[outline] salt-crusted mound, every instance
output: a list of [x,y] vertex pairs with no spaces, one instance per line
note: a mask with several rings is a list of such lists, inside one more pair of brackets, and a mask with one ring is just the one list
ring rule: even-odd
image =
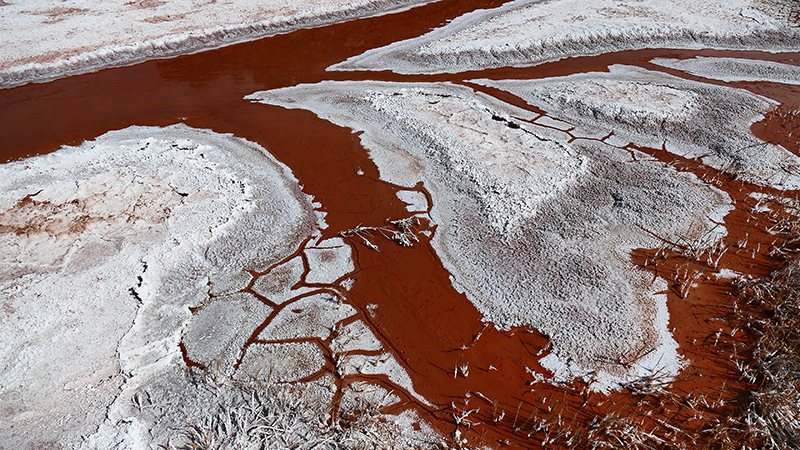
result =
[[[189,384],[181,373],[182,361],[178,346],[183,329],[193,316],[189,308],[198,306],[211,295],[222,297],[247,285],[242,269],[266,267],[291,253],[317,226],[317,216],[290,171],[259,147],[244,140],[178,125],[164,129],[135,127],[109,133],[80,146],[0,166],[0,291],[5,313],[0,326],[0,395],[4,409],[0,440],[10,448],[74,448],[106,418],[109,405],[126,392],[158,379],[158,389],[177,395]],[[198,399],[168,413],[177,416],[201,405]],[[264,307],[250,304],[247,314],[265,319]],[[146,429],[130,432],[128,443],[147,437]]]
[[707,57],[697,57],[688,59],[655,58],[650,62],[661,66],[684,71],[701,77],[729,82],[742,81],[751,81],[768,82],[800,85],[800,66],[785,64],[774,62],[748,59]]
[[601,390],[653,371],[674,375],[680,365],[676,345],[669,332],[665,296],[653,294],[665,288],[663,280],[655,281],[629,262],[628,250],[638,247],[656,247],[661,243],[645,230],[669,239],[688,238],[725,233],[711,222],[720,222],[731,206],[727,195],[698,181],[695,177],[637,154],[639,161],[630,162],[632,154],[596,140],[580,139],[569,144],[567,133],[531,123],[535,115],[455,85],[364,82],[326,82],[257,93],[247,97],[264,103],[307,109],[332,122],[364,132],[361,139],[386,180],[409,187],[422,180],[434,199],[431,216],[438,227],[432,243],[457,288],[464,291],[486,318],[501,327],[531,326],[552,337],[552,353],[541,362],[563,380],[598,371],[595,387]]
[[[0,165],[0,295],[4,312],[0,325],[0,403],[3,407],[0,435],[3,448],[147,449],[182,442],[181,430],[188,423],[212,423],[231,406],[256,399],[239,387],[254,382],[296,382],[306,412],[272,410],[279,418],[293,421],[292,430],[277,437],[226,430],[244,448],[256,441],[269,446],[278,441],[306,445],[326,430],[322,430],[337,387],[320,344],[340,322],[356,312],[342,301],[347,274],[354,269],[349,247],[340,238],[321,240],[322,217],[289,170],[256,144],[230,136],[177,125],[165,128],[134,127],[109,133],[78,147],[64,148],[52,154]],[[402,445],[432,436],[429,426],[418,433],[405,431],[416,418],[409,412],[390,419],[386,426],[402,430],[404,438],[391,437]],[[397,387],[418,398],[404,369],[396,365],[377,370],[380,376],[400,375]],[[181,352],[201,367],[205,380],[192,377]],[[315,262],[291,277],[297,255]],[[371,329],[361,329],[350,333],[375,341]],[[261,341],[249,341],[262,324],[268,325]],[[317,295],[308,296],[308,287],[292,287],[313,281]],[[201,433],[221,433],[211,425]],[[272,402],[260,392],[258,401]],[[331,343],[334,356],[341,345]]]
[[372,50],[331,67],[338,70],[390,70],[406,74],[433,73],[449,73],[505,66],[526,66],[577,55],[595,55],[610,52],[647,48],[675,48],[698,49],[706,48],[795,51],[800,34],[791,0],[763,1],[737,0],[644,0],[634,1],[599,0],[588,2],[581,0],[516,0],[496,9],[475,11],[461,16],[446,25],[423,36]]
[[0,89],[32,82],[40,82],[115,66],[134,64],[149,59],[170,57],[305,28],[321,26],[352,19],[396,11],[426,3],[431,0],[307,0],[296,2],[284,0],[220,2],[200,2],[185,0],[138,0],[127,2],[111,2],[99,0],[76,0],[66,3],[50,0],[0,1]]
[[705,164],[734,174],[740,179],[790,189],[800,188],[800,159],[782,147],[761,141],[750,132],[750,126],[775,106],[776,102],[753,94],[748,91],[686,80],[660,72],[650,71],[630,66],[612,65],[607,73],[594,72],[534,80],[475,80],[474,82],[508,91],[554,116],[575,123],[598,127],[614,132],[613,141],[623,145],[632,142],[637,145],[659,148],[663,145],[672,153],[691,158],[701,158]]

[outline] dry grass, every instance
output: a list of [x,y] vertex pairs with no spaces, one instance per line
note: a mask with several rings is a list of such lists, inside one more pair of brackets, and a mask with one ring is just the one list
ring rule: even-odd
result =
[[325,450],[354,449],[387,449],[436,448],[437,442],[425,442],[404,436],[404,430],[381,412],[381,405],[357,405],[359,411],[343,412],[337,420],[331,420],[330,404],[317,398],[306,389],[287,385],[236,385],[233,390],[237,395],[196,423],[188,424],[173,437],[164,450],[214,450],[313,449]]
[[[792,217],[776,218],[770,233],[781,236],[780,256],[785,258],[785,267],[758,281],[743,277],[735,282],[735,291],[739,297],[728,320],[733,328],[747,336],[746,340],[726,347],[744,383],[753,388],[739,396],[724,384],[719,392],[692,391],[686,394],[675,394],[670,381],[656,374],[636,380],[624,386],[629,394],[619,404],[598,415],[568,408],[560,400],[539,402],[531,412],[521,411],[521,404],[507,411],[494,402],[491,418],[495,426],[505,423],[522,442],[538,442],[546,448],[593,449],[717,449],[721,450],[800,449],[800,255],[796,252],[800,241],[800,230],[795,213],[800,211],[799,202],[786,200],[779,206]],[[182,433],[182,443],[169,449],[221,449],[294,448],[304,449],[409,448],[396,442],[402,431],[385,426],[379,406],[361,405],[357,414],[342,413],[336,423],[330,423],[327,409],[309,404],[310,399],[272,388],[265,394],[250,392],[249,397],[206,418],[204,422],[187,427]],[[695,277],[687,269],[689,262],[715,269],[727,247],[705,234],[694,238],[665,243],[663,251],[681,256],[687,263],[679,268],[678,274],[690,287]],[[412,233],[413,222],[393,224],[394,230],[384,227],[359,227],[340,233],[343,237],[367,238],[372,231],[392,240],[390,233]],[[470,408],[466,402],[462,408],[452,403],[452,418],[458,429],[469,430],[481,425],[480,408]],[[450,437],[451,448],[464,448],[467,444],[459,430]],[[453,373],[454,377],[468,373],[469,367],[458,362]],[[712,343],[717,347],[719,336]],[[683,419],[675,420],[679,412]]]
[[746,314],[742,318],[752,333],[758,336],[753,348],[753,361],[742,369],[743,375],[757,381],[759,388],[750,393],[744,413],[740,420],[755,448],[782,449],[800,449],[800,257],[796,256],[789,260],[786,266],[765,279],[757,280],[740,279],[737,284],[740,294],[761,311],[758,315]]
[[[680,429],[681,424],[646,417],[639,411],[626,415],[611,414],[593,419],[588,431],[567,448],[650,449],[676,448],[745,449],[800,449],[800,256],[787,249],[796,248],[800,235],[800,228],[796,219],[779,222],[775,231],[786,237],[786,262],[783,268],[762,279],[739,278],[735,283],[736,294],[747,304],[744,308],[735,308],[735,326],[751,337],[745,348],[732,347],[731,359],[735,361],[742,379],[755,387],[740,397],[733,414],[723,414],[727,405],[722,396],[718,399],[689,395],[681,398],[662,389],[654,391],[630,391],[635,395],[654,395],[662,398],[661,403],[676,403],[695,411],[694,418],[704,424],[697,431],[689,433]],[[712,248],[706,251],[694,251],[698,246],[682,245],[677,248],[684,251],[683,255],[688,260],[708,257],[710,263],[724,248]],[[651,426],[643,426],[649,421]]]
[[[629,449],[705,448],[726,450],[741,449],[800,449],[800,257],[788,250],[786,262],[783,268],[762,279],[741,278],[735,282],[736,293],[747,305],[743,308],[735,308],[736,313],[733,319],[737,327],[751,337],[746,348],[732,346],[731,360],[735,361],[743,381],[751,383],[754,388],[740,396],[732,414],[725,414],[731,405],[721,396],[717,399],[692,394],[682,397],[667,392],[666,387],[653,390],[630,390],[633,395],[647,395],[649,404],[660,397],[660,404],[678,404],[695,412],[692,419],[702,422],[697,431],[687,432],[681,429],[682,424],[657,419],[640,410],[629,410],[628,414],[611,414],[593,419],[587,431],[565,448]],[[796,220],[783,223],[780,230],[791,247],[796,247],[800,234]],[[683,254],[688,259],[698,259],[691,256],[711,256],[721,251],[717,248],[711,251]],[[684,245],[683,249],[693,247]]]
[[325,441],[325,420],[318,408],[312,406],[301,396],[293,395],[287,390],[248,388],[243,393],[243,397],[226,405],[222,405],[218,410],[210,414],[197,423],[187,425],[174,440],[175,444],[169,445],[168,450],[218,450],[229,449],[254,450],[264,448],[294,448],[308,442],[307,435],[312,434],[319,437],[318,441]]

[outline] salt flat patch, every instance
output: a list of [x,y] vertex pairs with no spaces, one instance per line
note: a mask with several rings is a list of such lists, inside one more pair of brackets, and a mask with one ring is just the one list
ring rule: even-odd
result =
[[127,65],[150,59],[170,57],[306,28],[321,26],[352,19],[399,11],[426,3],[431,0],[306,0],[299,2],[284,0],[220,2],[198,2],[187,0],[142,0],[127,2],[110,2],[99,0],[72,0],[66,3],[48,0],[0,1],[0,88],[12,87],[34,81],[40,82],[115,66]]
[[308,342],[281,343],[255,344],[249,347],[239,371],[235,374],[237,378],[247,380],[257,380],[261,382],[293,382],[312,375],[322,370],[325,363],[325,356],[316,344]]
[[428,207],[427,199],[423,193],[418,191],[404,190],[399,190],[396,195],[401,201],[407,204],[406,209],[411,212],[425,213]]
[[309,292],[314,289],[308,287],[292,288],[301,281],[305,270],[301,256],[297,256],[274,268],[267,273],[258,277],[252,286],[252,290],[258,294],[277,304],[282,304],[296,296]]
[[629,250],[661,245],[647,230],[668,239],[691,238],[695,234],[720,238],[726,231],[716,225],[732,207],[728,195],[688,175],[638,153],[639,161],[631,163],[631,153],[597,141],[559,141],[550,129],[513,118],[533,119],[532,114],[461,86],[444,83],[325,82],[252,94],[250,99],[291,108],[305,108],[338,125],[362,132],[361,140],[380,170],[381,179],[407,187],[423,181],[433,200],[431,219],[439,226],[431,242],[459,290],[465,293],[487,320],[502,328],[530,325],[550,337],[552,344],[551,366],[569,363],[574,377],[594,371],[605,375],[592,387],[602,389],[655,372],[674,376],[681,365],[676,345],[667,327],[663,298],[654,295],[662,284],[652,282],[652,276],[630,264]]
[[630,66],[611,65],[608,72],[595,72],[532,80],[473,80],[472,82],[507,91],[559,118],[588,126],[605,127],[606,131],[615,134],[605,142],[622,146],[630,143],[660,149],[664,144],[669,152],[689,158],[701,158],[706,165],[735,174],[740,179],[787,189],[797,189],[800,185],[800,159],[782,147],[761,141],[751,133],[750,126],[777,104],[773,101],[744,90],[686,80],[663,73]]
[[[108,133],[92,141],[47,155],[0,165],[0,274],[0,291],[7,314],[0,323],[0,392],[6,412],[0,428],[0,440],[17,448],[37,448],[52,439],[72,449],[96,430],[116,405],[125,404],[138,388],[165,382],[183,364],[178,346],[183,331],[192,318],[189,308],[198,306],[212,294],[230,311],[241,310],[243,315],[265,316],[265,307],[226,293],[243,288],[239,274],[249,267],[271,264],[289,254],[316,228],[317,216],[290,171],[258,146],[234,137],[178,125],[165,128],[134,127]],[[109,428],[147,446],[150,423],[131,419],[127,425],[110,423]],[[238,340],[235,330],[204,329],[222,341],[194,348],[200,355],[217,356],[217,347]],[[180,384],[164,388],[182,390],[190,398],[198,392]],[[203,407],[201,401],[188,403],[183,412]]]
[[[175,125],[167,128],[133,127],[108,133],[77,147],[67,147],[53,153],[0,166],[0,297],[5,314],[0,320],[0,393],[5,415],[0,427],[0,442],[23,450],[61,445],[67,448],[103,449],[112,448],[147,449],[167,445],[186,424],[220,414],[253,389],[267,390],[259,382],[294,382],[313,375],[314,380],[299,383],[295,402],[309,402],[332,411],[331,369],[320,338],[325,338],[356,310],[342,301],[344,289],[336,283],[354,269],[349,246],[338,238],[320,241],[320,230],[325,224],[310,196],[304,194],[290,170],[257,145],[236,137]],[[377,368],[366,376],[387,375],[413,392],[406,370],[395,362]],[[309,419],[300,436],[310,445],[327,432],[323,422]],[[404,416],[385,416],[389,422],[373,431],[392,434],[407,425]],[[348,328],[348,335],[382,349],[369,329]],[[253,341],[256,330],[262,328],[270,343]],[[398,442],[407,443],[421,437],[412,433]],[[320,285],[303,287],[303,276]],[[306,272],[302,258],[312,261]],[[323,293],[308,296],[309,288]]]
[[698,57],[687,59],[663,58],[654,58],[650,62],[660,66],[684,71],[696,76],[729,82],[748,81],[767,82],[800,85],[800,66],[768,61],[734,58]]
[[314,295],[297,300],[288,307],[283,309],[264,329],[258,338],[265,341],[271,341],[287,339],[316,337],[324,340],[329,338],[333,326],[340,321],[356,313],[353,307],[339,302],[338,299],[327,293]]
[[344,242],[343,239],[337,237],[325,240],[319,243],[315,247],[310,247],[305,250],[310,270],[305,279],[305,282],[311,284],[334,284],[341,277],[353,271],[354,267],[352,256],[351,247]]
[[347,376],[354,375],[358,376],[369,375],[385,375],[392,382],[406,390],[411,396],[428,406],[434,406],[420,395],[414,391],[412,381],[404,368],[400,365],[392,354],[388,353],[378,355],[349,354],[339,357],[337,363],[337,369],[342,376]]
[[242,348],[254,329],[264,322],[272,311],[270,307],[257,300],[254,296],[244,293],[235,293],[209,299],[190,321],[184,334],[183,340],[188,358],[206,367],[220,378],[232,375],[235,364]]
[[574,56],[591,55],[647,48],[774,50],[796,51],[800,30],[790,16],[774,14],[767,2],[752,2],[748,0],[642,0],[634,2],[569,0],[549,1],[517,0],[494,9],[479,10],[466,14],[423,36],[371,50],[329,68],[335,70],[389,70],[405,74],[451,73],[507,66],[527,66]]
[[344,353],[358,350],[369,351],[376,351],[381,350],[382,344],[363,321],[357,320],[347,325],[343,326],[332,340],[331,345],[332,350],[337,353]]

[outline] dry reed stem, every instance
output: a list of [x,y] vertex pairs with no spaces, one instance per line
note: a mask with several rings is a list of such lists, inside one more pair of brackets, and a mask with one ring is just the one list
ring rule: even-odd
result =
[[419,220],[415,215],[407,218],[391,221],[387,221],[395,228],[368,226],[362,226],[361,224],[351,229],[340,231],[338,235],[344,238],[356,237],[360,238],[363,244],[372,250],[379,251],[379,247],[368,238],[373,236],[373,232],[377,232],[385,238],[391,240],[404,247],[412,247],[415,242],[420,242],[413,228],[419,224]]

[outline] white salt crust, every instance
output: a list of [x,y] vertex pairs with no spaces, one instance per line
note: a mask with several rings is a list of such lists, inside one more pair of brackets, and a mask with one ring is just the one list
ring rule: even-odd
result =
[[604,127],[606,133],[615,133],[603,142],[621,147],[632,143],[653,148],[665,147],[672,153],[689,158],[699,158],[709,166],[733,173],[739,179],[783,189],[800,189],[800,158],[780,146],[761,141],[752,134],[750,126],[778,104],[774,101],[743,90],[686,80],[667,74],[624,65],[611,65],[608,72],[593,72],[532,80],[471,80],[476,84],[489,86],[509,92],[561,119],[592,127]]
[[[296,340],[328,337],[339,322],[356,311],[331,293],[302,297],[303,289],[292,290],[304,273],[301,257],[289,257],[301,250],[311,262],[308,278],[322,284],[319,288],[334,293],[339,286],[323,284],[345,278],[353,268],[349,247],[339,239],[323,241],[310,248],[299,248],[309,237],[315,243],[324,224],[310,197],[303,193],[291,172],[259,146],[235,137],[177,125],[165,128],[131,127],[51,154],[0,165],[0,294],[6,314],[0,321],[0,394],[6,415],[0,425],[0,442],[16,449],[35,449],[57,442],[65,448],[105,449],[110,448],[148,449],[167,444],[185,424],[196,422],[243,395],[231,379],[241,382],[293,382],[319,373],[328,361],[318,344]],[[274,308],[242,290],[252,281],[251,272],[266,272],[260,291],[278,304],[291,302],[273,318],[261,335],[270,340],[294,340],[245,345],[256,329],[269,318]],[[413,393],[411,379],[397,363],[378,367],[369,374],[388,376]],[[332,394],[313,381],[297,394],[331,408]],[[190,361],[203,365],[204,379],[193,379],[184,362],[179,343]],[[382,348],[370,330],[352,329],[374,348]],[[388,416],[388,427],[410,427],[405,416]]]
[[292,303],[287,307],[281,310],[278,314],[264,329],[258,338],[265,341],[271,341],[298,338],[307,338],[316,337],[324,340],[330,336],[333,325],[357,312],[352,306],[339,302],[337,298],[330,294],[325,293],[302,298]]
[[404,368],[400,365],[392,354],[388,353],[384,353],[380,355],[371,356],[358,354],[350,354],[342,356],[338,359],[337,368],[341,376],[356,375],[386,375],[390,381],[400,386],[404,387],[409,394],[427,406],[434,406],[418,393],[414,391],[410,377]]
[[382,344],[363,321],[358,320],[342,327],[334,338],[331,343],[331,348],[334,352],[339,353],[351,352],[356,350],[369,351],[377,351],[382,349]]
[[304,0],[300,2],[285,0],[238,0],[234,2],[199,2],[187,0],[137,0],[129,2],[111,2],[99,0],[8,0],[0,3],[0,88],[8,88],[32,82],[41,82],[116,66],[129,65],[151,59],[172,57],[302,29],[322,26],[354,19],[401,11],[430,2],[430,0]]
[[[245,268],[268,265],[290,253],[316,228],[317,216],[289,170],[256,145],[234,137],[177,125],[166,128],[133,127],[109,133],[76,147],[0,166],[0,234],[3,244],[0,254],[0,291],[6,307],[16,311],[0,324],[0,393],[9,412],[0,426],[0,441],[18,448],[33,448],[44,439],[54,439],[68,447],[77,447],[81,436],[91,435],[104,420],[116,420],[114,405],[125,403],[140,386],[161,383],[161,375],[183,365],[178,344],[193,315],[188,308],[198,306],[212,294],[221,301],[246,285]],[[262,321],[268,309],[235,295],[224,308],[238,311],[250,324]],[[238,338],[210,328],[206,331],[233,343]],[[60,416],[58,429],[52,428],[52,415]],[[148,443],[146,435],[136,439]]]
[[313,375],[321,370],[325,363],[325,356],[316,344],[309,342],[293,342],[289,343],[278,343],[256,344],[249,346],[236,377],[243,380],[254,380],[266,383],[294,382],[306,377]]
[[422,213],[426,213],[428,206],[427,199],[424,194],[418,191],[404,190],[398,190],[396,196],[402,201],[407,204],[406,208],[409,212]]
[[310,272],[306,277],[305,282],[309,284],[334,284],[339,278],[355,269],[351,253],[351,247],[340,238],[332,238],[323,241],[313,247],[307,248],[305,252],[308,261]]
[[774,51],[796,51],[800,30],[792,13],[797,5],[790,0],[639,0],[634,2],[569,0],[515,0],[497,8],[470,12],[422,36],[371,50],[330,67],[329,70],[389,70],[404,74],[453,73],[508,66],[528,66],[575,56],[596,55],[613,52],[650,48],[702,49],[706,48]]
[[735,58],[699,57],[689,59],[655,58],[649,62],[660,66],[684,71],[696,76],[729,82],[752,81],[800,85],[800,66],[767,61]]
[[302,281],[302,277],[304,273],[304,267],[302,257],[297,256],[274,268],[268,273],[258,278],[252,286],[252,290],[258,294],[277,304],[282,304],[293,298],[314,290],[314,288],[301,286],[295,289],[293,287]]
[[430,216],[438,228],[431,242],[459,290],[464,292],[487,320],[502,328],[531,325],[551,338],[553,354],[544,362],[561,376],[558,366],[569,365],[573,377],[596,372],[592,388],[605,391],[653,372],[674,377],[682,365],[669,329],[664,297],[654,294],[664,286],[629,262],[629,249],[661,245],[647,230],[669,239],[705,233],[712,242],[726,232],[716,225],[732,207],[727,194],[636,152],[637,163],[631,163],[631,153],[596,141],[559,141],[565,133],[526,122],[537,116],[460,86],[443,83],[326,82],[252,94],[250,99],[291,108],[305,108],[338,125],[363,133],[360,138],[378,167],[382,179],[407,187],[423,180],[434,201]]

